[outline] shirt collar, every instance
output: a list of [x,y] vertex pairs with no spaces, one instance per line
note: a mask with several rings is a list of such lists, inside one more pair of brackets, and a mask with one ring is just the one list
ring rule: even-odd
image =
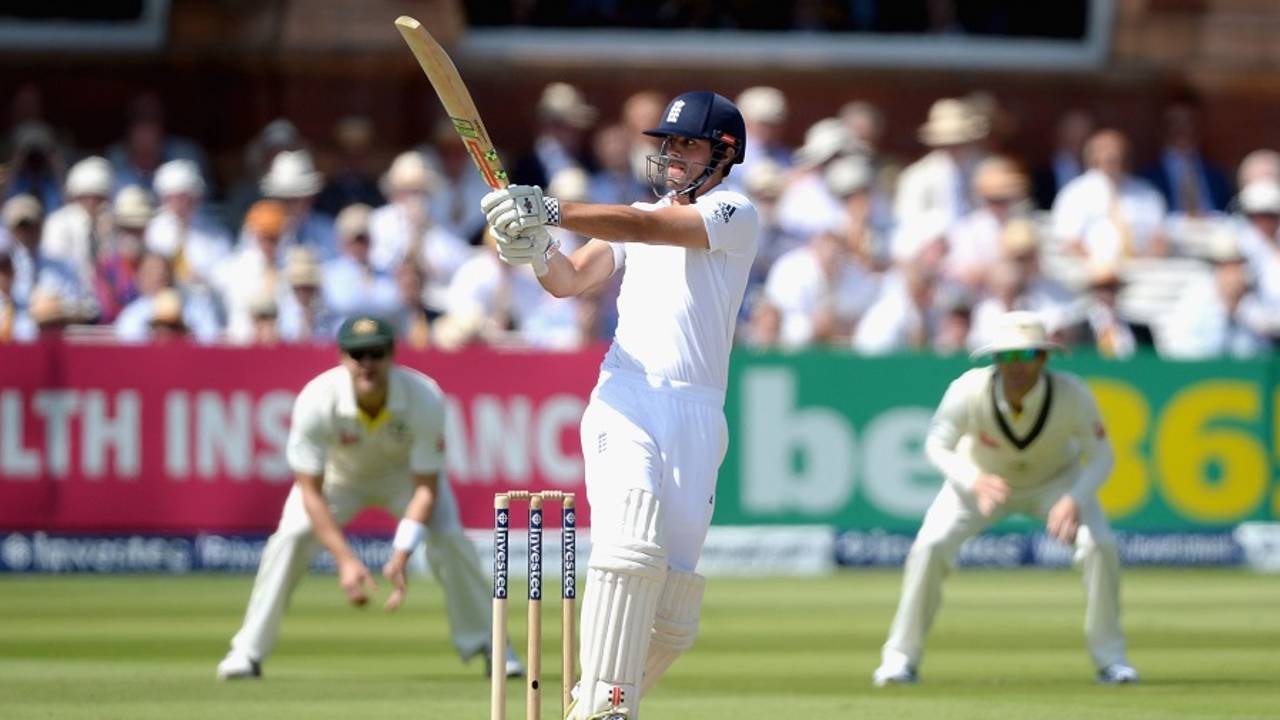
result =
[[[397,368],[393,366],[389,371],[387,400],[383,410],[395,413],[402,413],[407,407],[407,393],[404,387],[404,381]],[[337,397],[337,406],[342,415],[358,416],[361,412],[357,404],[354,391],[354,386],[349,373],[343,367],[343,377]]]
[[1040,376],[1031,390],[1023,397],[1021,413],[1015,413],[1005,396],[1002,383],[996,371],[994,379],[997,405],[1001,413],[1008,417],[1018,419],[1029,416],[1033,417],[1037,416],[1045,398],[1047,381],[1046,376],[1046,371],[1042,369]]

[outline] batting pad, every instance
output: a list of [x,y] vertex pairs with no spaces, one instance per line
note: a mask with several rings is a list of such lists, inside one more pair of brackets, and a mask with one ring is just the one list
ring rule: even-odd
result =
[[586,719],[613,706],[626,707],[633,719],[638,713],[637,702],[657,606],[667,574],[666,553],[658,542],[658,503],[652,494],[642,490],[630,490],[625,498],[620,526],[593,545],[581,620],[582,694],[570,718]]
[[703,576],[671,569],[668,573],[667,579],[660,596],[643,675],[642,695],[647,695],[657,682],[681,654],[693,646],[699,627],[700,609],[706,582]]

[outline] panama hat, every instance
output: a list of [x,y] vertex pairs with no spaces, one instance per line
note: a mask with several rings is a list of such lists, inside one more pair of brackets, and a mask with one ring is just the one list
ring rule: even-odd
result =
[[805,133],[803,145],[793,153],[792,159],[795,164],[802,166],[814,166],[823,164],[839,155],[860,150],[861,146],[856,139],[852,137],[844,123],[837,118],[824,118],[811,125]]
[[1049,339],[1044,322],[1037,313],[1026,311],[1013,311],[1005,313],[998,321],[996,329],[992,338],[989,342],[973,351],[970,357],[975,360],[1001,352],[1016,350],[1050,350],[1063,351],[1063,346]]
[[175,159],[163,164],[157,169],[153,183],[154,190],[160,197],[164,197],[176,194],[187,194],[199,197],[204,195],[206,188],[203,179],[197,166],[193,161],[185,159]]
[[788,110],[785,95],[777,88],[765,86],[756,86],[744,90],[737,98],[735,102],[745,119],[752,122],[771,124],[780,124],[786,121]]
[[114,174],[110,162],[99,156],[91,156],[80,161],[73,165],[68,174],[66,182],[66,192],[69,197],[92,196],[110,196],[114,180]]
[[986,119],[975,113],[968,103],[955,98],[945,98],[935,102],[930,109],[926,123],[919,128],[918,135],[921,142],[930,147],[938,147],[964,144],[985,138],[988,133],[989,125]]
[[289,199],[309,197],[319,193],[323,185],[323,176],[316,170],[311,154],[304,150],[289,151],[285,150],[276,155],[267,174],[263,177],[260,186],[263,195],[272,198]]
[[136,185],[131,185],[123,188],[118,192],[114,201],[112,211],[116,225],[121,228],[137,230],[145,228],[154,215],[154,210],[149,193],[141,187]]

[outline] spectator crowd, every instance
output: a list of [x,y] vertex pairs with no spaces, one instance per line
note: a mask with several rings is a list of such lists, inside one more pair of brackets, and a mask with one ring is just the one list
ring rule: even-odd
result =
[[[852,99],[805,130],[801,146],[791,148],[788,99],[778,88],[752,87],[735,98],[747,122],[747,158],[725,181],[751,198],[761,213],[762,235],[737,338],[742,346],[785,350],[828,345],[871,355],[905,352],[961,353],[986,343],[1000,314],[1013,309],[1037,311],[1060,341],[1120,359],[1148,347],[1170,358],[1245,357],[1266,352],[1280,332],[1280,153],[1262,148],[1243,158],[1233,178],[1202,156],[1195,105],[1176,102],[1164,111],[1163,147],[1149,168],[1136,167],[1127,136],[1077,109],[1063,114],[1040,167],[1007,154],[1010,119],[994,98],[982,93],[937,100],[918,124],[919,157],[909,161],[883,152],[886,116],[871,103]],[[131,106],[123,137],[99,154],[78,154],[41,112],[38,91],[27,87],[15,97],[11,125],[3,139],[3,203],[0,233],[0,343],[35,341],[43,335],[74,332],[132,343],[184,341],[252,345],[329,342],[344,317],[373,312],[393,320],[406,347],[455,349],[474,342],[569,349],[612,335],[616,281],[588,297],[557,299],[544,292],[527,269],[502,264],[486,238],[478,201],[487,190],[447,121],[423,142],[375,167],[373,123],[362,117],[345,117],[324,146],[310,142],[285,118],[268,123],[247,147],[239,177],[216,178],[199,143],[170,133],[157,98],[144,95]],[[640,131],[657,124],[666,99],[652,92],[639,92],[605,115],[571,85],[552,83],[536,106],[537,136],[525,156],[507,158],[514,182],[539,184],[559,198],[611,203],[651,200],[645,158],[657,149]],[[586,239],[561,233],[566,253]]]

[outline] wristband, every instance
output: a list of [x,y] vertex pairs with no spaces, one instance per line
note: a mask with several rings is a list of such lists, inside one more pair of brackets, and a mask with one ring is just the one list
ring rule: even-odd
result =
[[543,196],[543,203],[547,218],[546,223],[558,227],[561,223],[560,204],[558,198]]
[[412,553],[424,538],[426,533],[426,526],[418,521],[408,518],[404,518],[399,521],[392,543],[393,549]]

